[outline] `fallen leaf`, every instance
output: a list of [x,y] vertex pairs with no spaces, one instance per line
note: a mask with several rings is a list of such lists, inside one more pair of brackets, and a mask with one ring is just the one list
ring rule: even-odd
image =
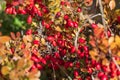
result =
[[112,11],[114,9],[116,5],[115,0],[111,0],[109,3],[109,6]]

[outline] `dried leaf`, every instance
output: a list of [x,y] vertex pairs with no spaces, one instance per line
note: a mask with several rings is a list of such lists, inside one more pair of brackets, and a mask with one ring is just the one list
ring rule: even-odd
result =
[[41,38],[41,42],[44,46],[45,44],[45,39],[43,38]]
[[25,64],[25,60],[24,59],[20,59],[17,63],[17,69],[19,70],[23,68]]
[[16,38],[15,33],[11,32],[10,35],[13,40],[17,39]]
[[1,70],[1,72],[4,76],[5,75],[9,74],[9,70],[10,70],[8,66],[3,66]]
[[17,38],[20,38],[21,34],[20,36],[20,32],[17,32],[16,34]]
[[91,6],[93,4],[93,0],[84,0],[84,4],[87,6]]
[[110,37],[108,41],[109,45],[110,44],[114,41],[114,37]]
[[10,80],[19,80],[17,72],[14,70],[12,70],[9,74],[9,76]]
[[58,26],[54,28],[56,29],[54,30],[61,32],[63,31],[61,30],[60,26]]
[[109,6],[112,11],[114,9],[116,5],[115,0],[111,0],[109,3]]
[[90,55],[92,59],[96,60],[95,56],[96,57],[98,55],[96,50],[93,50],[89,52]]

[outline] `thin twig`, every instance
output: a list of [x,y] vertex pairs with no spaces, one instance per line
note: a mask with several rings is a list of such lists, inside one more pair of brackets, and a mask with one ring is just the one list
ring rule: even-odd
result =
[[66,70],[63,70],[59,64],[57,64],[58,66],[68,78],[69,80],[73,80],[72,79],[65,71]]
[[95,80],[93,76],[94,75],[91,75],[91,79],[94,80]]
[[104,27],[104,31],[107,38],[108,38],[107,31],[107,27],[105,21],[103,8],[102,1],[100,0],[98,0],[99,5],[101,14],[103,15],[101,15],[102,19],[102,22]]
[[[78,28],[78,32],[77,30],[76,35],[74,43],[75,48],[78,49],[78,47],[77,43],[78,37],[80,32],[83,27],[83,25],[89,21],[89,19],[87,19],[87,21],[86,19],[80,28]],[[102,16],[101,15],[99,12],[98,14],[94,15],[88,18],[92,19],[98,16]]]
[[56,76],[54,66],[52,62],[51,63],[53,67],[52,68],[53,70],[53,74],[54,80],[56,80]]

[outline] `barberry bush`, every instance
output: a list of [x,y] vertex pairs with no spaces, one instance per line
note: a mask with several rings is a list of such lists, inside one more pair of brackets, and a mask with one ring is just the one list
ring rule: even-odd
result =
[[115,0],[95,0],[97,1],[89,0],[6,0],[6,7],[5,12],[8,14],[18,16],[16,15],[27,16],[26,23],[31,27],[23,33],[18,32],[16,33],[11,32],[11,40],[0,47],[0,69],[1,71],[0,76],[1,80],[119,80],[120,78],[120,40],[120,14],[120,10],[115,8],[116,4]]

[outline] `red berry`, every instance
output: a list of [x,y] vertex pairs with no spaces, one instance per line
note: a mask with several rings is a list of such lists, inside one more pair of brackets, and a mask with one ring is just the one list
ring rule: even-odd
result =
[[97,70],[100,70],[101,68],[100,64],[96,64],[96,66],[95,66]]
[[78,7],[77,12],[81,12],[82,10],[83,9],[79,8]]
[[120,16],[117,16],[117,20],[120,24]]
[[26,35],[31,35],[32,33],[32,29],[28,29],[26,32]]
[[107,34],[109,38],[111,35],[111,33],[108,29]]
[[77,50],[76,49],[74,46],[70,48],[70,52],[73,53]]
[[69,17],[66,13],[66,15],[64,15],[64,19],[66,20],[70,18]]
[[73,27],[74,25],[74,23],[70,20],[68,20],[67,23],[67,27]]
[[104,74],[101,78],[101,80],[108,80],[108,77],[105,75]]
[[93,23],[91,25],[93,29],[97,28],[98,27],[97,24]]
[[78,23],[77,22],[73,22],[75,28],[79,27],[78,26]]
[[34,39],[33,44],[39,45],[39,40],[35,40]]
[[47,39],[49,41],[53,41],[54,39],[54,37],[50,36],[48,36]]
[[79,42],[83,44],[85,43],[85,39],[81,38],[79,38]]
[[74,76],[76,77],[79,76],[79,73],[76,69],[74,72]]
[[100,72],[96,75],[100,78],[105,74],[102,72]]
[[38,57],[37,57],[33,55],[31,58],[31,60],[33,60],[35,62],[39,62],[39,61]]
[[40,70],[44,69],[43,68],[43,66],[38,63],[37,62],[36,67]]
[[60,17],[61,13],[59,12],[57,12],[56,17],[56,18]]
[[32,23],[32,16],[30,14],[27,19],[27,23],[30,24]]

